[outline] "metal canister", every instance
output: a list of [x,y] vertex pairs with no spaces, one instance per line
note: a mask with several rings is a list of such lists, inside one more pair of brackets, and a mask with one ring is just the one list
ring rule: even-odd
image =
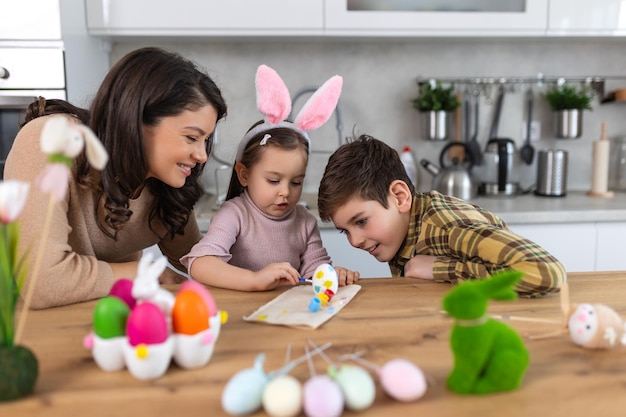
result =
[[562,197],[566,195],[567,179],[568,151],[557,149],[559,150],[541,150],[538,152],[537,171],[537,181],[535,194],[542,196],[547,196]]

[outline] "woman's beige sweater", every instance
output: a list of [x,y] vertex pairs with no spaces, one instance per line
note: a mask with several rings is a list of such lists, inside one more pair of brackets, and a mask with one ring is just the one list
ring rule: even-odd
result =
[[[174,239],[162,239],[149,228],[148,221],[149,211],[155,197],[146,188],[138,199],[129,201],[133,213],[130,221],[119,231],[117,241],[102,232],[96,223],[95,214],[96,201],[92,192],[85,187],[78,185],[72,176],[66,197],[63,201],[54,203],[51,225],[43,247],[44,253],[31,304],[31,308],[45,308],[99,298],[107,295],[115,279],[109,263],[125,262],[138,260],[143,249],[158,244],[162,252],[176,268],[185,271],[179,260],[202,238],[193,212],[183,235],[176,235]],[[40,245],[50,196],[41,192],[35,185],[35,180],[45,167],[46,157],[40,150],[40,134],[43,125],[48,118],[57,116],[45,116],[31,121],[19,131],[6,162],[3,178],[22,180],[31,184],[26,207],[18,219],[21,229],[21,252],[28,251],[29,270],[24,289],[29,285],[35,257]],[[159,222],[152,225],[160,235],[166,236],[164,226]]]

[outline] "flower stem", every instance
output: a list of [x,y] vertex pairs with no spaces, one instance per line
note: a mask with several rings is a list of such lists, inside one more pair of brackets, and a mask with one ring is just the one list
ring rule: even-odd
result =
[[22,335],[24,326],[34,290],[37,278],[38,278],[44,251],[44,247],[48,236],[54,207],[56,200],[54,194],[50,194],[47,211],[42,233],[40,240],[36,258],[31,277],[28,287],[19,319],[15,337],[15,345],[18,345]]
[[0,274],[1,285],[0,304],[1,309],[0,314],[0,346],[9,347],[13,346],[14,326],[14,318],[15,306],[18,294],[16,284],[14,259],[12,256],[12,244],[11,233],[9,225],[2,223],[0,226]]

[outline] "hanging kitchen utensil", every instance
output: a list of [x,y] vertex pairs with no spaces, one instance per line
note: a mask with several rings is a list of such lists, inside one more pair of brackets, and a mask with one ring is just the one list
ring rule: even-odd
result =
[[499,87],[495,105],[494,116],[492,122],[489,139],[496,139],[498,136],[498,130],[501,113],[503,104],[504,94],[504,86],[500,85]]
[[526,141],[520,150],[520,154],[522,161],[528,165],[531,165],[533,160],[534,154],[534,148],[531,144],[531,129],[532,123],[533,101],[533,96],[534,96],[532,87],[530,87],[527,92],[526,99],[527,97],[527,118],[526,137]]
[[[461,142],[467,128],[467,121],[465,113],[467,104],[465,98],[467,93],[463,93],[457,92],[456,97],[457,101],[462,104],[455,109],[455,135],[453,140],[456,142]],[[450,154],[452,157],[456,157],[460,160],[464,160],[465,149],[461,147],[456,147],[450,150]]]
[[474,121],[473,126],[473,134],[468,141],[470,127],[469,100],[467,102],[468,111],[466,114],[466,119],[467,133],[466,138],[467,150],[470,154],[474,165],[482,165],[482,153],[480,145],[477,140],[479,123],[479,116],[480,96],[477,92],[473,92],[473,117]]

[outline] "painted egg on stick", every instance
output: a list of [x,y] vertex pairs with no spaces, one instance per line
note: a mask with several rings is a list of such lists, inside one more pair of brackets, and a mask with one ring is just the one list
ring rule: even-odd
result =
[[283,375],[275,378],[268,382],[263,392],[262,401],[263,408],[267,414],[273,417],[294,417],[300,414],[302,409],[303,393],[301,384],[297,379],[290,375]]
[[407,402],[415,401],[423,396],[427,389],[427,384],[425,376],[421,369],[409,361],[402,359],[394,359],[383,365],[379,370],[379,376],[382,388],[387,394],[398,401]]
[[342,365],[338,368],[330,367],[328,372],[333,379],[337,382],[341,389],[345,400],[345,404],[348,409],[354,411],[361,411],[371,406],[375,399],[376,390],[374,381],[369,372],[359,366],[347,365]]
[[221,399],[223,410],[232,415],[243,415],[252,413],[259,410],[262,405],[262,399],[264,390],[269,380],[263,369],[263,363],[266,357],[262,354],[258,354],[253,367],[242,370],[233,375],[224,388]]
[[342,414],[345,404],[343,394],[338,383],[333,380],[329,375],[314,375],[304,384],[303,391],[303,409],[307,417],[338,417]]

